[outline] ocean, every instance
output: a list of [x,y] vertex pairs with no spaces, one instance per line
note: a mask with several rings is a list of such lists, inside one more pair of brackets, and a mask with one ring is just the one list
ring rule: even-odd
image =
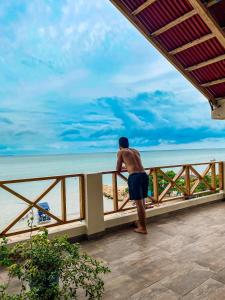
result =
[[[0,180],[23,178],[38,177],[57,175],[80,173],[92,173],[106,171],[115,169],[116,161],[116,153],[89,153],[87,154],[77,154],[38,156],[14,156],[0,157]],[[179,164],[204,162],[208,162],[213,159],[218,160],[225,160],[225,149],[198,149],[196,150],[171,150],[149,151],[141,152],[143,163],[145,167]]]
[[[48,176],[82,173],[93,173],[114,170],[116,163],[116,153],[89,153],[87,154],[73,154],[63,155],[41,156],[16,156],[0,157],[0,180],[7,180],[23,178],[41,177]],[[149,167],[190,163],[208,162],[211,160],[225,160],[225,149],[199,149],[197,150],[187,150],[149,151],[141,152],[144,167]],[[12,220],[27,207],[27,204],[0,188],[0,205],[1,209],[0,216],[0,232]],[[73,218],[78,216],[79,212],[78,180],[70,178],[67,182],[67,201],[68,219]],[[17,184],[8,185],[13,189],[29,199],[33,201],[52,183],[50,182],[40,182]],[[52,213],[60,217],[61,198],[60,185],[57,185],[42,201],[48,202]],[[104,210],[109,212],[112,208],[112,201],[108,199],[104,199]],[[26,218],[11,229],[12,230],[24,228],[26,225]],[[111,180],[110,175],[105,175],[103,179],[104,184],[110,184]],[[38,224],[37,213],[34,209],[35,219],[35,224]],[[119,181],[119,184],[125,184]]]

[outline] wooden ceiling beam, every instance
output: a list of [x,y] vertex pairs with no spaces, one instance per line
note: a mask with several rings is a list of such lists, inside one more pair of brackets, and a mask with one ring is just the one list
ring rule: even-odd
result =
[[198,13],[194,10],[191,11],[185,14],[173,21],[167,24],[161,28],[157,30],[151,34],[153,37],[157,36],[168,30],[181,23],[192,17]]
[[199,15],[209,28],[213,34],[217,37],[222,46],[225,48],[225,35],[221,28],[214,19],[211,15],[210,13],[204,5],[205,4],[202,4],[200,0],[188,0],[192,6]]
[[134,16],[138,14],[145,9],[158,0],[148,0],[145,2],[132,12],[132,16],[133,14]]
[[136,16],[132,15],[128,8],[123,4],[121,0],[110,0],[115,7],[128,19],[141,34],[156,48],[170,63],[188,80],[208,99],[210,103],[216,104],[216,102],[212,94],[211,94],[204,88],[203,88],[195,78],[189,75],[189,74],[184,68],[181,63],[178,62],[173,55],[169,54],[163,46],[155,39],[154,39],[146,28],[140,21]]
[[207,9],[208,8],[212,6],[221,2],[222,1],[224,0],[212,0],[210,1],[206,4]]
[[225,78],[221,78],[221,79],[216,80],[202,84],[200,85],[203,87],[208,87],[219,84],[224,83],[225,83]]
[[213,33],[209,33],[211,34],[208,34],[191,42],[188,43],[173,50],[169,52],[170,54],[174,55],[185,50],[195,46],[209,40],[209,39],[213,39],[211,38],[215,37]]
[[225,60],[225,54],[214,58],[200,63],[196,65],[194,65],[188,68],[185,69],[189,72],[190,72],[195,70],[209,65],[220,61]]
[[225,100],[225,97],[221,97],[219,98],[215,98],[216,102],[217,101]]
[[[132,12],[133,15],[137,15],[138,14],[151,5],[158,0],[146,0],[145,2]],[[208,8],[224,0],[212,0],[210,1],[206,4],[206,7]]]

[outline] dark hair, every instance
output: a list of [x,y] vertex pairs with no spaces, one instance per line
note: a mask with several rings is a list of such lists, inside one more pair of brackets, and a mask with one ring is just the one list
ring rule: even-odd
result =
[[121,137],[119,140],[119,146],[123,148],[129,148],[129,141],[127,137]]

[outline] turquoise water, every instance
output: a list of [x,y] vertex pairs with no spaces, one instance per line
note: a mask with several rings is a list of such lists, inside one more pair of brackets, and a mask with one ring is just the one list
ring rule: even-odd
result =
[[[91,153],[87,154],[56,155],[48,156],[6,157],[0,157],[0,180],[44,176],[69,174],[78,173],[90,173],[111,170],[115,170],[116,158],[116,153]],[[154,151],[141,152],[144,166],[146,167],[177,164],[193,163],[202,162],[207,162],[213,159],[220,160],[225,160],[225,149],[202,149],[198,150],[186,150]]]
[[[41,177],[55,175],[60,175],[82,173],[90,173],[114,170],[116,163],[116,153],[96,153],[94,154],[77,154],[65,155],[43,156],[15,157],[0,157],[0,180],[5,180],[22,178]],[[157,151],[149,151],[141,153],[144,166],[149,167],[190,163],[208,162],[211,160],[225,160],[225,149],[202,149],[200,150]],[[0,230],[8,224],[20,213],[27,207],[27,204],[0,188]],[[77,179],[70,179],[66,181],[67,193],[67,206],[68,218],[76,218],[79,214],[79,187]],[[37,182],[14,184],[8,186],[24,196],[33,201],[53,182],[45,181],[43,182]],[[60,217],[61,213],[61,192],[59,183],[42,201],[47,201],[53,214]],[[104,208],[106,212],[112,210],[112,201],[108,199],[104,199]],[[20,229],[26,227],[26,220],[21,220],[13,229]],[[111,184],[111,175],[103,175],[103,184]],[[35,220],[35,224],[37,224],[37,210],[34,208]],[[124,182],[119,181],[118,185],[124,185]]]

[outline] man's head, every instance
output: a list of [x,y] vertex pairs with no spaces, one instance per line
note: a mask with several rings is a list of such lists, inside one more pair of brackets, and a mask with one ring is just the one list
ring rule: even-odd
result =
[[129,148],[129,141],[127,137],[121,137],[119,140],[119,145],[120,149],[123,148]]

